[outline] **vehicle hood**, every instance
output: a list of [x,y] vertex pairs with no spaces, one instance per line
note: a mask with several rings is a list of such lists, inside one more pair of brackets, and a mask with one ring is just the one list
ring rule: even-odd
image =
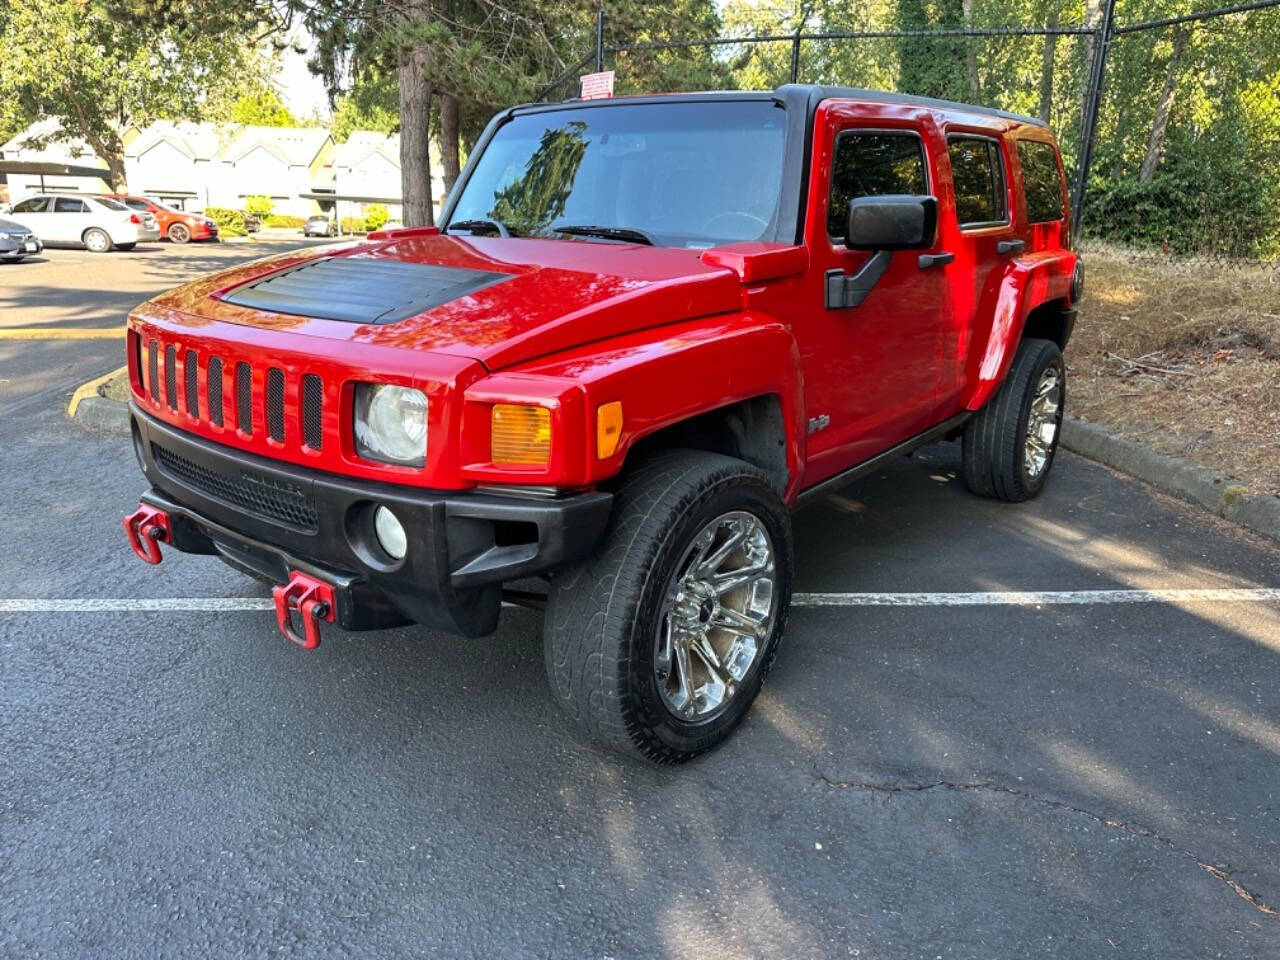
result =
[[478,360],[492,371],[579,345],[670,322],[731,311],[743,306],[741,277],[722,265],[702,262],[700,251],[576,240],[446,236],[437,234],[390,238],[376,242],[301,251],[245,265],[187,284],[153,300],[161,306],[208,319],[335,340],[443,353]]

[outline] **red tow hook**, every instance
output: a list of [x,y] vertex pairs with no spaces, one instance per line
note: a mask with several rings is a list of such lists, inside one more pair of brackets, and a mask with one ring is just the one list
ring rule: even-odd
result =
[[170,520],[165,512],[140,502],[139,508],[132,514],[124,518],[123,524],[131,549],[144,562],[154,565],[162,561],[160,542],[172,544],[172,534]]
[[[272,591],[279,629],[290,641],[304,649],[313,649],[319,645],[321,640],[319,621],[336,622],[336,603],[333,589],[330,585],[297,571],[292,571],[287,584],[275,586]],[[300,636],[292,627],[292,612],[296,609],[299,613],[304,633]]]

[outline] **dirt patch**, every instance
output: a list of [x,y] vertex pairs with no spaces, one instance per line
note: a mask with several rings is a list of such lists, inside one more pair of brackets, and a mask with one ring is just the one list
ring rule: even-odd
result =
[[1214,267],[1135,261],[1108,249],[1086,249],[1086,291],[1076,332],[1067,353],[1070,382],[1069,412],[1162,451],[1194,461],[1238,478],[1250,492],[1280,495],[1280,265]]

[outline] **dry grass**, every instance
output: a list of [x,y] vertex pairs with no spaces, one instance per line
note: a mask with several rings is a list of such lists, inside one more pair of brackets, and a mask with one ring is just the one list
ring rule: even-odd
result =
[[1086,250],[1087,292],[1067,358],[1071,375],[1069,413],[1103,425],[1164,452],[1186,458],[1235,476],[1252,491],[1280,495],[1280,266],[1211,267],[1130,260],[1117,251]]

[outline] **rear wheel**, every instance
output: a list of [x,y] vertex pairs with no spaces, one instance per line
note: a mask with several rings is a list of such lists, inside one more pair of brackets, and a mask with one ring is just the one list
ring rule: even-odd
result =
[[21,262],[24,258],[24,256],[14,256],[10,257],[6,257],[0,258],[3,262],[7,263],[11,263],[15,264]]
[[544,629],[545,663],[555,699],[595,738],[622,751],[665,763],[685,761],[723,741],[744,717],[770,668],[785,625],[791,592],[792,548],[789,513],[763,473],[745,462],[715,454],[679,450],[644,462],[620,483],[607,535],[593,558],[552,578]]
[[1026,501],[1040,494],[1050,472],[1058,447],[1066,395],[1066,376],[1061,351],[1054,342],[1035,338],[1022,341],[1004,383],[983,409],[966,425],[962,441],[964,482],[973,493],[1013,502]]
[[176,244],[184,244],[190,241],[191,235],[189,228],[185,225],[181,223],[173,223],[169,228],[167,235],[169,240]]
[[86,248],[92,253],[104,253],[110,251],[112,244],[111,237],[104,231],[97,228],[91,228],[82,235],[82,240]]
[[128,243],[115,244],[117,250],[123,252],[128,252],[132,250],[136,247],[136,243],[132,242]]

